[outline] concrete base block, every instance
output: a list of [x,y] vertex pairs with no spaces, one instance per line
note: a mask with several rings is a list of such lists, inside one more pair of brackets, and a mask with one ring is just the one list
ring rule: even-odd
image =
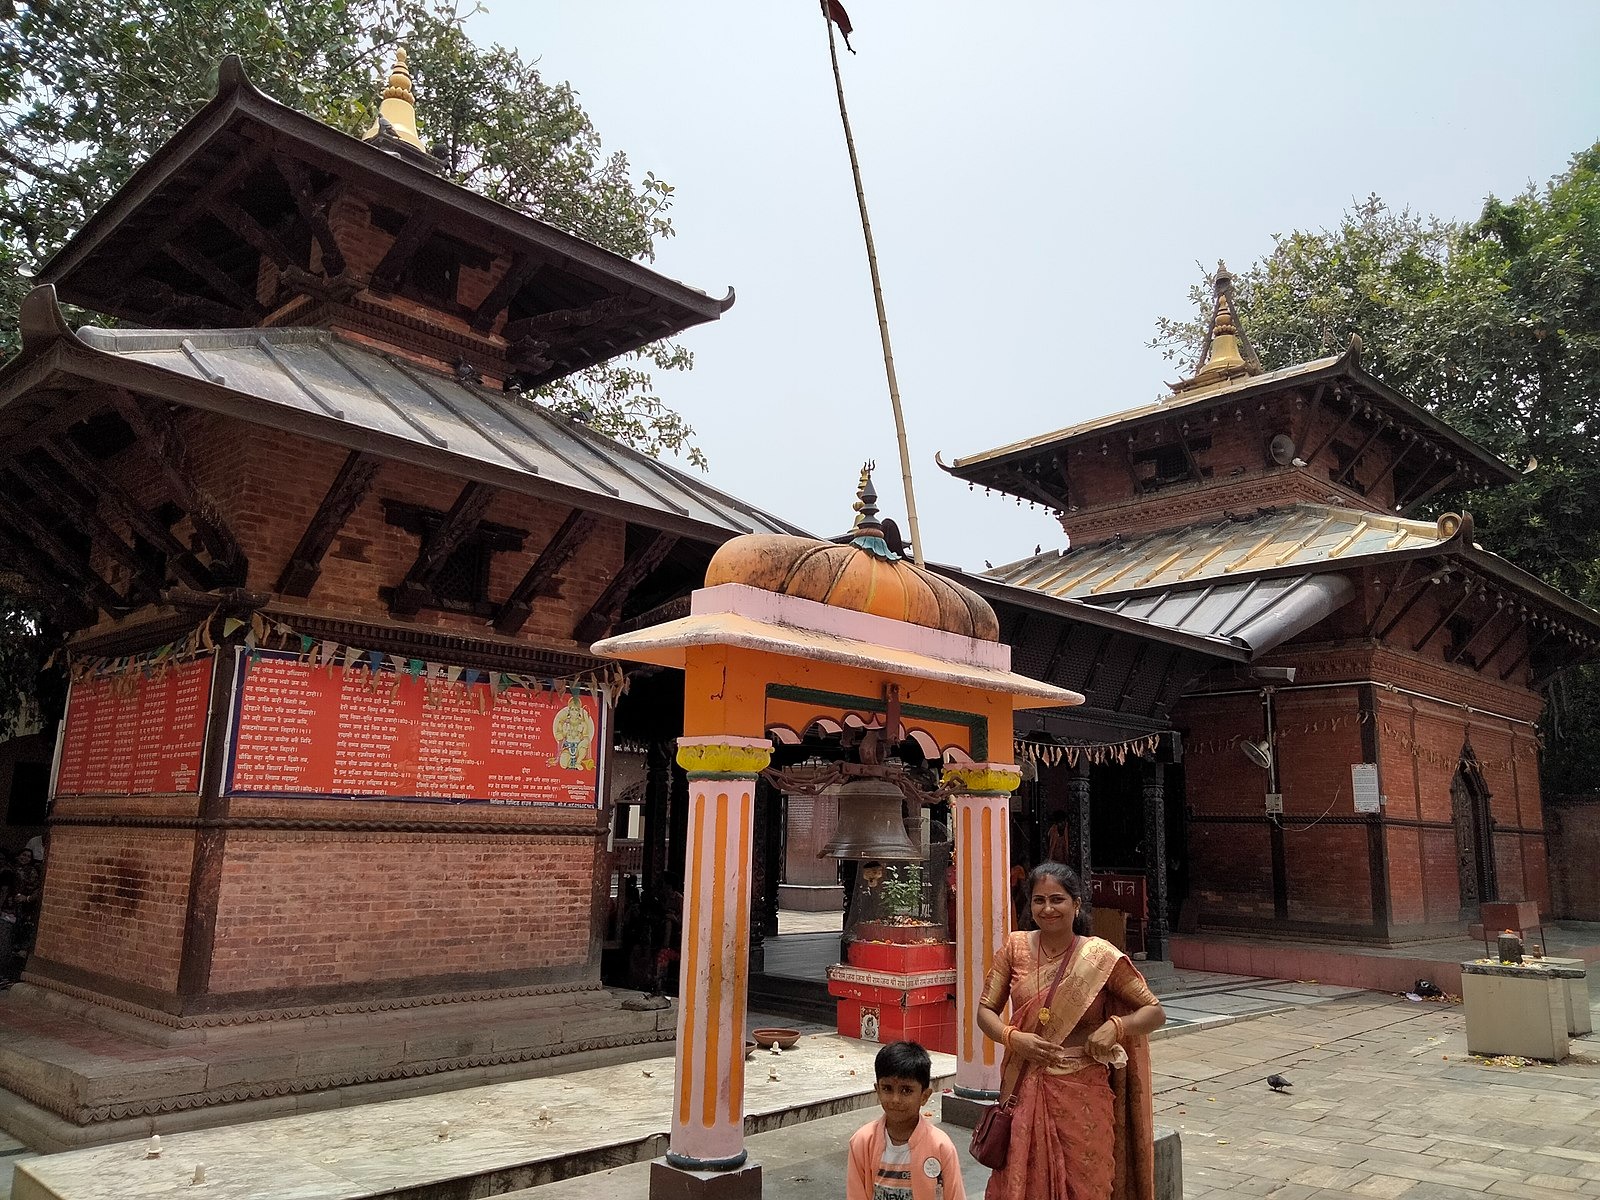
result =
[[1569,1048],[1566,981],[1545,972],[1512,968],[1486,968],[1464,963],[1462,982],[1468,1052],[1485,1056],[1515,1055],[1542,1061],[1560,1061],[1568,1056]]
[[967,1099],[952,1092],[941,1096],[941,1123],[955,1125],[969,1129],[975,1129],[983,1114],[993,1107],[994,1102]]
[[1182,1156],[1180,1135],[1177,1131],[1157,1126],[1154,1130],[1154,1176],[1156,1200],[1182,1200],[1183,1188]]
[[749,1162],[735,1170],[714,1172],[688,1171],[671,1166],[662,1158],[651,1162],[649,1200],[760,1200],[762,1193],[762,1167],[758,1164]]

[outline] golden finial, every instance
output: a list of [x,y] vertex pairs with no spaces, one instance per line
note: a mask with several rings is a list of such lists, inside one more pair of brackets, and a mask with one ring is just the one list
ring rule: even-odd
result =
[[1173,386],[1175,393],[1206,386],[1236,377],[1261,373],[1262,366],[1241,330],[1233,286],[1233,277],[1220,259],[1213,281],[1214,302],[1210,327],[1205,338],[1199,366],[1194,376]]
[[417,120],[412,81],[405,50],[401,48],[396,51],[395,61],[386,85],[382,92],[377,118],[362,139],[369,142],[396,139],[419,151],[425,151],[416,129]]

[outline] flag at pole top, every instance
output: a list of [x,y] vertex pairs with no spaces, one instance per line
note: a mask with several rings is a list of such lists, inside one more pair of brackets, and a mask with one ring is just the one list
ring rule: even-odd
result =
[[827,16],[839,30],[847,49],[852,54],[856,53],[850,43],[850,38],[853,28],[851,21],[843,5],[837,0],[822,0],[822,6]]

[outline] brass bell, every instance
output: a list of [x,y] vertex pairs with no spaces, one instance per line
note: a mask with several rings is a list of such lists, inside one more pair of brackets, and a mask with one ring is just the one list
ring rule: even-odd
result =
[[884,780],[863,779],[847,782],[838,791],[838,824],[834,838],[819,852],[818,856],[861,861],[921,861],[924,855],[908,836],[905,824],[901,789]]

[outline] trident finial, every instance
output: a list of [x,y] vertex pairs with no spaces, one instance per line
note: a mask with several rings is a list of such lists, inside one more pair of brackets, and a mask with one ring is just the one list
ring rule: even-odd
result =
[[876,504],[878,496],[872,482],[871,474],[875,467],[875,461],[869,460],[861,468],[858,485],[857,498],[852,507],[856,514],[854,529],[859,530],[868,525],[877,527],[876,515],[878,511]]

